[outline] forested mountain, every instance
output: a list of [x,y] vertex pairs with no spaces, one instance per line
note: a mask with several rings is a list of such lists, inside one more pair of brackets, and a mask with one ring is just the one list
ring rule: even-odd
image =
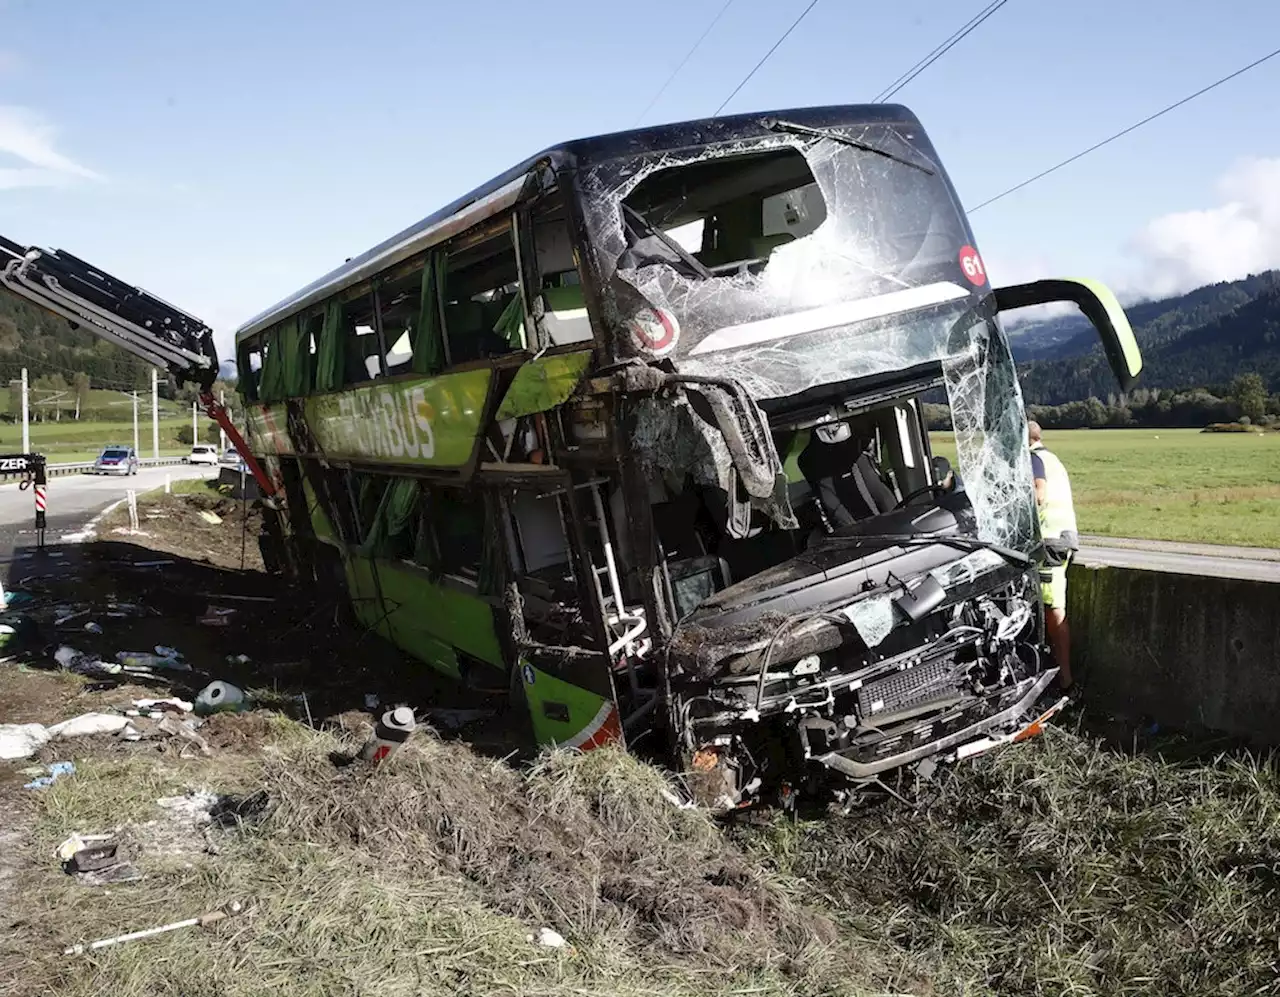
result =
[[[1139,304],[1126,309],[1143,353],[1144,369],[1137,384],[1146,390],[1224,388],[1242,374],[1259,373],[1269,392],[1280,393],[1280,271],[1271,271],[1238,281],[1213,284],[1173,298]],[[1117,395],[1115,383],[1093,330],[1081,316],[1069,316],[1014,330],[1010,337],[1022,374],[1023,391],[1029,403],[1051,405]]]
[[76,373],[87,374],[92,388],[137,389],[150,390],[150,367],[140,359],[84,330],[72,328],[69,323],[29,304],[11,293],[0,290],[0,385],[20,378],[22,368],[27,367],[30,380],[55,374],[72,384]]

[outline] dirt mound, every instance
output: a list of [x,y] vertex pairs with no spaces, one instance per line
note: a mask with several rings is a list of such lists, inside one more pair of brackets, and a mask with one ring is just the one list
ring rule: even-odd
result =
[[372,779],[363,765],[335,771],[326,753],[314,751],[268,759],[266,786],[283,804],[275,819],[284,833],[358,848],[384,867],[419,875],[459,874],[477,886],[498,909],[532,923],[550,925],[569,938],[624,935],[633,944],[708,958],[725,967],[745,968],[805,959],[810,950],[828,946],[837,935],[831,921],[803,905],[730,844],[703,813],[680,809],[665,797],[662,776],[619,751],[545,755],[527,774],[484,760],[462,745],[420,736]]
[[242,713],[219,713],[207,718],[199,729],[199,734],[212,749],[255,750],[270,738],[272,727],[272,718],[270,714],[255,711]]
[[[139,498],[139,529],[143,535],[136,538],[149,548],[228,568],[262,571],[263,563],[258,540],[262,526],[262,514],[258,503],[232,500],[209,487],[202,491],[170,494],[150,493]],[[105,538],[116,539],[129,536],[127,511],[121,506],[104,519],[98,531]]]

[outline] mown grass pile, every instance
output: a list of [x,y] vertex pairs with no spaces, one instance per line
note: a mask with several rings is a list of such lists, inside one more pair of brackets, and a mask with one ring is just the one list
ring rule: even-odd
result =
[[904,948],[941,993],[1028,995],[1280,994],[1280,778],[1271,760],[1221,758],[1191,762],[1117,753],[1069,732],[1054,729],[1042,739],[957,769],[916,812],[897,803],[854,818],[796,824],[780,821],[765,832],[743,832],[748,848],[768,855],[777,874],[805,878],[853,927]]
[[[805,904],[794,885],[745,854],[701,812],[677,809],[664,797],[662,776],[622,752],[555,753],[520,771],[431,736],[418,737],[374,775],[361,763],[336,768],[329,755],[357,745],[297,728],[231,769],[217,759],[161,770],[151,762],[84,762],[76,777],[50,789],[32,853],[43,858],[63,835],[157,814],[152,800],[185,787],[266,788],[276,807],[261,826],[218,835],[215,855],[140,854],[146,880],[106,891],[81,887],[49,865],[24,877],[25,916],[14,939],[33,953],[17,993],[275,995],[484,993],[489,994],[773,994],[918,992],[919,983],[891,951],[833,923],[824,913]],[[187,930],[69,960],[53,955],[63,945],[197,915],[235,899],[247,910],[207,931]],[[544,925],[564,935],[570,947],[550,950],[528,939]]]

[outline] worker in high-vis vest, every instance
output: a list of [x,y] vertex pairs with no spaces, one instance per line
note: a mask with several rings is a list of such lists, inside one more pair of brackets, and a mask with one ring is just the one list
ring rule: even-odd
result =
[[1043,445],[1041,428],[1036,421],[1028,421],[1028,431],[1034,484],[1042,537],[1046,550],[1047,562],[1040,570],[1047,636],[1055,665],[1059,668],[1058,685],[1064,693],[1073,686],[1070,663],[1070,641],[1066,613],[1067,565],[1073,552],[1079,549],[1077,526],[1068,474],[1060,459]]

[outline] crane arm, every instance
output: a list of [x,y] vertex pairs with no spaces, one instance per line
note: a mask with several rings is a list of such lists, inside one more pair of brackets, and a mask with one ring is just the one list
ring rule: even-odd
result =
[[277,489],[249,450],[225,409],[212,396],[212,387],[219,373],[212,329],[204,322],[142,289],[128,284],[63,250],[53,251],[22,245],[0,236],[0,286],[38,307],[127,350],[152,365],[169,371],[180,385],[191,381],[197,385],[205,411],[227,434],[256,479],[264,496],[271,498]]

